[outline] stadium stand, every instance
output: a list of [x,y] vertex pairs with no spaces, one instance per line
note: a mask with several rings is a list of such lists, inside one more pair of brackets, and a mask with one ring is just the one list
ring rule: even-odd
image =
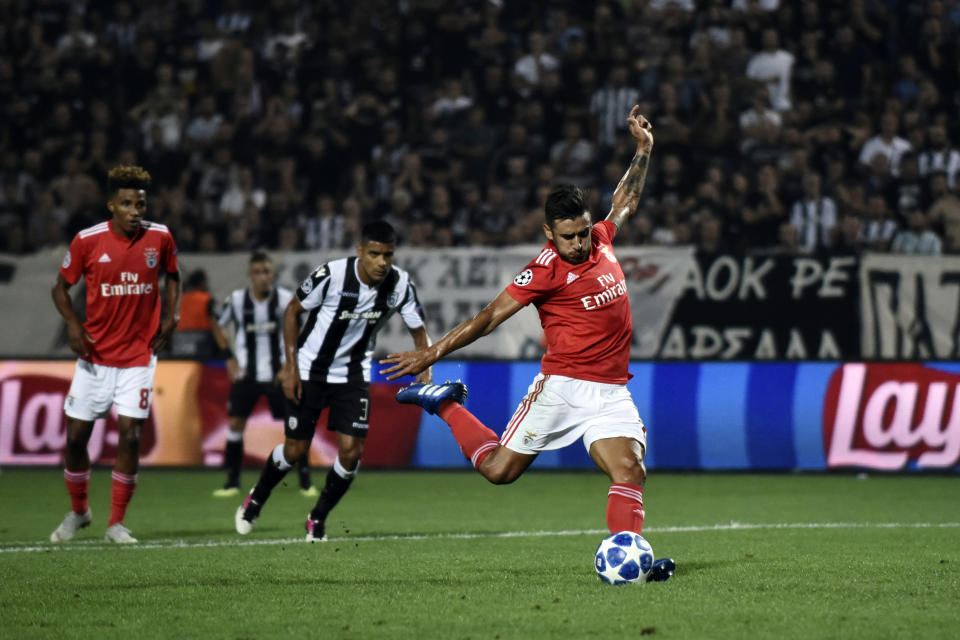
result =
[[928,240],[896,242],[897,251],[960,252],[960,119],[960,7],[956,0],[766,1],[523,2],[410,0],[403,2],[191,0],[44,0],[0,3],[0,251],[19,255],[65,244],[75,232],[103,218],[103,176],[113,162],[139,162],[154,174],[150,218],[172,226],[181,250],[209,252],[350,247],[363,223],[383,216],[402,228],[407,243],[418,246],[498,245],[540,240],[539,219],[545,186],[560,178],[589,188],[593,210],[603,216],[630,137],[613,135],[635,101],[655,126],[657,146],[642,209],[621,243],[698,244],[703,250],[761,248],[780,252],[889,251],[897,231],[921,230]]

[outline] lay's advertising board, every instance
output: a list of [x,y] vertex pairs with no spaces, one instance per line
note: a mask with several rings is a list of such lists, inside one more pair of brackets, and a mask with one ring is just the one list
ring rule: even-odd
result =
[[[648,431],[647,465],[651,468],[697,470],[798,470],[863,469],[883,471],[960,471],[960,363],[726,362],[683,363],[632,362],[630,389]],[[226,403],[230,383],[221,362],[161,361],[157,370],[151,414],[142,433],[141,452],[143,465],[216,466],[221,464],[227,428]],[[0,361],[0,465],[60,465],[66,436],[62,408],[72,378],[74,361]],[[413,406],[397,404],[392,398],[401,385],[375,378],[371,388],[371,427],[363,462],[366,467],[469,468],[445,423]],[[469,386],[468,409],[494,430],[501,433],[540,367],[538,362],[448,361],[434,366],[434,380],[461,379]],[[259,465],[282,438],[282,422],[273,419],[262,399],[248,422],[245,438],[246,464]],[[96,422],[88,449],[95,464],[112,465],[117,441],[116,414]],[[584,447],[576,445],[539,455],[535,468],[593,467]],[[331,465],[337,451],[323,415],[311,447],[311,462],[318,466]]]

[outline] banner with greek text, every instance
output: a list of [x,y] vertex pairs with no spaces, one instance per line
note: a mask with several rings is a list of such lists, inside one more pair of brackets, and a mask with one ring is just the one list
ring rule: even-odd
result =
[[827,360],[859,358],[859,347],[857,258],[852,256],[816,257],[712,254],[697,255],[685,277],[680,296],[655,357],[664,360]]
[[[960,358],[960,256],[925,257],[878,254],[827,257],[743,255],[695,256],[689,248],[619,247],[615,250],[626,277],[634,318],[633,358],[675,360],[797,360],[912,359],[945,360]],[[501,249],[397,249],[396,263],[413,274],[432,338],[437,338],[484,307],[540,249],[534,245]],[[49,294],[63,256],[62,251],[46,251],[28,256],[0,256],[0,355],[19,358],[71,357],[63,321],[54,308]],[[524,309],[497,331],[462,350],[461,357],[514,359],[539,358],[542,352],[540,325],[534,308]],[[234,289],[247,286],[248,254],[180,254],[180,266],[185,276],[197,268],[206,271],[214,299],[219,303]],[[348,253],[280,252],[275,254],[281,284],[294,288],[315,266]],[[398,317],[391,319],[380,336],[377,353],[409,349],[412,342]],[[83,308],[84,287],[80,282],[71,291],[77,308]]]

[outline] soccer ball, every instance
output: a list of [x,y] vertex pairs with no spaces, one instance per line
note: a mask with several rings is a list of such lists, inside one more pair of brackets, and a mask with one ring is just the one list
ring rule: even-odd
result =
[[654,563],[654,554],[650,545],[641,535],[628,531],[622,531],[608,536],[602,540],[596,551],[595,558],[595,569],[600,579],[606,583],[617,585],[621,584],[644,583]]

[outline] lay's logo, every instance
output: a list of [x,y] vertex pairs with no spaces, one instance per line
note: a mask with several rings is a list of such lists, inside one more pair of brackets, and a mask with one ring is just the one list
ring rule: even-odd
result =
[[918,467],[926,469],[954,467],[960,459],[960,376],[917,364],[853,363],[844,365],[832,375],[828,384],[823,417],[823,435],[828,467],[863,467],[884,470],[901,470],[913,459]]
[[[71,382],[69,378],[52,375],[11,375],[0,380],[0,465],[43,465],[60,463],[66,441],[66,424],[63,414],[64,400],[73,401],[68,395]],[[92,462],[110,465],[116,459],[118,439],[118,418],[115,407],[106,418],[96,420],[88,444],[88,452]],[[152,451],[157,442],[156,426],[151,411],[141,432],[141,458],[146,458]]]

